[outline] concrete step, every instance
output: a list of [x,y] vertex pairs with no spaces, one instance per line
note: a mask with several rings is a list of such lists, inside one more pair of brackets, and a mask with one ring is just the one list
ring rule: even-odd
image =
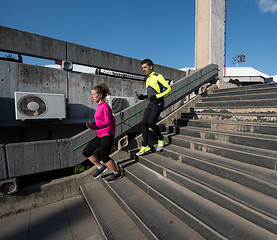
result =
[[[188,113],[184,113],[182,114],[182,118],[193,119],[216,120],[222,120],[237,121],[258,122],[262,122],[277,123],[277,113],[275,112],[262,113],[250,112],[237,112],[235,111],[236,109],[225,110],[221,109],[213,109],[209,108],[211,109],[204,109],[206,110],[200,109],[194,109],[193,112]],[[242,111],[242,109],[239,110]]]
[[195,127],[206,128],[214,130],[230,131],[237,132],[241,132],[257,134],[263,134],[277,136],[277,124],[275,123],[260,122],[232,121],[227,120],[221,121],[223,120],[216,120],[212,119],[212,120],[181,118],[174,120],[174,123],[179,126],[186,126]]
[[[227,113],[231,113],[235,115],[238,114],[250,114],[254,116],[260,114],[271,114],[276,115],[277,113],[277,106],[224,106],[215,106],[217,107],[208,106],[202,107],[204,106],[198,107],[196,106],[190,109],[190,113],[193,115],[195,115],[212,111],[218,113],[222,113],[226,112]],[[259,119],[256,120],[259,121]]]
[[249,90],[264,90],[266,89],[270,91],[270,89],[272,89],[277,88],[277,84],[275,83],[271,83],[269,84],[258,84],[239,87],[230,88],[222,89],[216,89],[215,88],[214,93],[226,93],[226,94],[230,92],[241,92]]
[[[116,200],[122,208],[136,224],[138,226],[148,239],[201,239],[205,240],[203,237],[160,204],[144,191],[126,177],[124,177],[118,181],[108,184],[104,183],[106,188]],[[133,238],[127,238],[129,239],[133,239]],[[128,239],[126,238],[122,238],[123,239]]]
[[215,94],[211,96],[210,95],[206,97],[202,98],[202,102],[206,102],[223,101],[229,101],[250,100],[254,100],[256,101],[261,99],[265,100],[268,99],[268,100],[272,99],[277,98],[277,89],[276,92],[271,93],[265,92],[267,93],[262,93],[256,94],[258,93],[244,94],[232,95],[230,96],[226,94],[226,95],[219,96]]
[[230,131],[222,130],[218,130],[196,127],[192,127],[188,126],[184,127],[172,126],[174,127],[170,127],[170,131],[175,133],[184,135],[188,136],[197,137],[203,139],[218,140],[223,142],[227,142],[235,144],[253,147],[271,150],[277,150],[277,136],[268,135],[264,134],[246,133]]
[[195,107],[198,108],[208,107],[209,110],[211,107],[215,108],[219,107],[220,108],[224,107],[225,109],[237,107],[244,108],[248,107],[253,108],[269,107],[269,106],[273,107],[277,106],[277,84],[263,84],[265,85],[253,86],[247,86],[239,88],[224,89],[220,90],[216,89],[210,94],[202,99],[202,102],[198,102]]
[[237,88],[225,89],[216,89],[206,97],[202,98],[202,102],[197,103],[193,109],[192,107],[190,113],[184,114],[183,113],[183,117],[189,118],[224,120],[242,121],[261,122],[266,122],[277,123],[277,84],[261,84],[253,86],[246,86]]
[[241,87],[242,88],[237,88],[219,89],[214,89],[213,92],[208,94],[208,97],[221,96],[235,96],[239,95],[241,96],[250,94],[254,94],[259,95],[257,94],[271,93],[273,94],[277,92],[277,85],[275,84],[274,86],[270,87],[256,88],[251,88],[245,89]]
[[100,181],[92,181],[91,183],[80,186],[81,193],[82,193],[96,221],[104,239],[135,239],[139,240],[143,239],[147,239],[145,236],[128,216],[119,206],[109,193],[103,186]]
[[259,149],[252,147],[245,146],[241,146],[236,144],[228,143],[216,140],[210,140],[187,136],[179,134],[169,134],[167,137],[169,142],[179,146],[200,151],[207,152],[234,160],[273,170],[276,170],[277,164],[277,151],[275,151],[264,149]]
[[215,155],[211,153],[199,151],[182,147],[174,144],[170,144],[166,146],[161,154],[175,160],[192,166],[229,180],[239,183],[243,185],[256,191],[259,191],[267,195],[275,197],[277,195],[275,193],[277,184],[277,177],[276,170],[272,170],[238,161],[227,158],[220,156]]
[[138,161],[149,168],[163,175],[186,188],[192,191],[226,209],[242,217],[267,230],[277,234],[277,199],[266,195],[239,184],[191,166],[184,163],[179,162],[157,153],[153,153],[138,157]]
[[207,239],[276,239],[276,235],[269,231],[252,223],[228,210],[218,205],[211,201],[206,199],[199,195],[154,171],[138,162],[125,168],[126,177],[130,179],[151,196],[195,230]]
[[247,108],[245,107],[258,108],[264,107],[269,108],[267,107],[277,108],[277,98],[273,98],[271,99],[262,99],[250,100],[252,99],[246,100],[228,100],[224,101],[224,99],[221,101],[215,101],[217,102],[211,101],[199,102],[194,106],[197,108],[204,108],[206,107],[211,108],[211,107],[215,108],[219,107],[220,108],[224,107],[224,109],[226,109],[236,107],[242,107]]

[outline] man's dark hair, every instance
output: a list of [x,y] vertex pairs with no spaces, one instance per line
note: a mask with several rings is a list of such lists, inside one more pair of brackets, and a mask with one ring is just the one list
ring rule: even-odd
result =
[[149,67],[154,65],[152,61],[149,59],[144,59],[141,63],[141,65],[146,64],[149,66]]

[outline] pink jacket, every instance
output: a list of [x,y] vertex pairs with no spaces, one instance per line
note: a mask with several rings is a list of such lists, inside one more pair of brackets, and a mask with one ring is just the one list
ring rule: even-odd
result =
[[112,111],[109,105],[104,101],[100,102],[102,103],[99,103],[94,116],[95,120],[95,124],[91,123],[91,127],[90,128],[94,130],[97,130],[97,133],[98,137],[103,137],[109,135],[114,135],[115,133],[115,119],[112,113]]

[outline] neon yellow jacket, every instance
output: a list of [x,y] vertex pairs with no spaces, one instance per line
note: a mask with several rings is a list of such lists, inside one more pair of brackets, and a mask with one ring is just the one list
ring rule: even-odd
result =
[[146,85],[148,97],[148,100],[152,95],[156,95],[156,98],[159,99],[163,97],[169,93],[170,91],[171,93],[171,88],[167,82],[162,75],[153,71],[148,76],[146,81]]

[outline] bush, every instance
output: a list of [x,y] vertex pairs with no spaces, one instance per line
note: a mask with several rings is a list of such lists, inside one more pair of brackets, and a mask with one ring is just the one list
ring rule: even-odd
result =
[[83,172],[89,169],[91,167],[89,165],[85,166],[81,164],[79,164],[76,168],[75,166],[74,173],[74,174],[78,174]]

